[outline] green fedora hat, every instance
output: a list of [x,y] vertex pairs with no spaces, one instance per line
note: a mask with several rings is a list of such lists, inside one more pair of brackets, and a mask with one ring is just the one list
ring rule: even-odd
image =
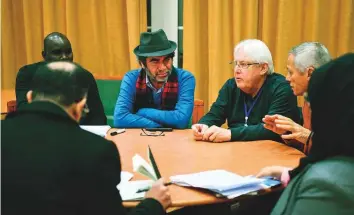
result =
[[175,51],[177,44],[173,41],[169,41],[165,33],[162,29],[160,29],[154,32],[147,32],[141,33],[140,38],[140,45],[137,46],[134,50],[135,55],[138,56],[145,57],[162,56],[167,55]]

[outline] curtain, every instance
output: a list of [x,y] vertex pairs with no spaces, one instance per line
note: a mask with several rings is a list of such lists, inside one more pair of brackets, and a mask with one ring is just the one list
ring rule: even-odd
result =
[[54,31],[60,32],[66,35],[70,41],[72,45],[74,56],[74,61],[80,64],[94,75],[103,76],[122,76],[129,70],[138,67],[135,55],[133,54],[133,50],[139,43],[140,33],[147,30],[146,0],[2,0],[1,15],[2,30],[1,35],[2,54],[1,59],[2,62],[1,67],[2,89],[14,89],[15,85],[16,75],[20,67],[42,60],[41,52],[43,48],[43,40],[45,36]]
[[[354,0],[252,0],[184,0],[183,47],[183,67],[193,73],[196,78],[196,92],[195,97],[204,100],[206,112],[218,96],[218,92],[227,79],[233,77],[233,68],[228,63],[233,60],[233,47],[243,39],[256,38],[262,40],[267,44],[272,54],[276,72],[286,75],[286,64],[288,52],[292,47],[306,41],[317,41],[323,43],[328,49],[333,57],[337,57],[347,52],[354,52]],[[299,97],[299,105],[302,105],[303,99]]]

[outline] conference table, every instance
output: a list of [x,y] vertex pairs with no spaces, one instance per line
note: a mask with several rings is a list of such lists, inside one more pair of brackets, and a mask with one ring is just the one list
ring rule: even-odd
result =
[[[223,169],[244,176],[257,174],[263,167],[273,165],[280,165],[288,167],[293,167],[297,166],[300,158],[304,156],[302,152],[277,142],[267,140],[259,141],[214,143],[194,140],[192,130],[174,130],[171,132],[165,132],[163,136],[141,136],[141,129],[127,129],[125,133],[114,136],[106,137],[115,143],[119,150],[122,166],[122,170],[130,172],[134,174],[133,180],[145,180],[149,178],[133,172],[132,163],[132,157],[136,154],[138,154],[148,161],[147,152],[149,145],[153,154],[158,167],[163,178],[167,179],[174,175],[194,173],[204,171],[218,169]],[[169,188],[172,200],[172,207],[181,207],[220,203],[230,201],[225,198],[218,198],[208,192],[198,189],[170,185]],[[139,202],[123,202],[125,207],[132,207]]]

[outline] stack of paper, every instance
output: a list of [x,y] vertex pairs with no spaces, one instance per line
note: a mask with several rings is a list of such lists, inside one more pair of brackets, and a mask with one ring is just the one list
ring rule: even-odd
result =
[[128,182],[133,176],[133,174],[129,172],[125,171],[121,171],[121,175],[120,173],[121,177],[121,183],[124,182]]
[[108,125],[104,125],[98,126],[100,125],[94,126],[82,126],[81,124],[80,128],[85,130],[100,136],[103,137],[105,137],[108,131],[111,127]]
[[145,199],[144,198],[146,192],[137,192],[141,189],[144,189],[152,186],[153,182],[152,180],[136,180],[138,181],[133,181],[121,182],[118,186],[117,184],[117,189],[119,190],[121,197],[123,201],[133,201]]
[[144,198],[145,194],[151,187],[154,182],[158,180],[161,176],[154,159],[150,147],[148,147],[148,153],[149,163],[143,159],[140,155],[136,154],[133,158],[133,168],[134,172],[137,172],[153,180],[151,180],[127,181],[131,178],[124,182],[122,176],[122,182],[116,187],[120,192],[123,201],[132,201],[141,200]]
[[263,189],[265,188],[263,183],[266,179],[262,179],[253,177],[243,177],[233,173],[223,170],[212,170],[208,171],[190,174],[173,176],[170,177],[171,182],[181,186],[188,186],[207,189],[212,191],[216,193],[220,196],[226,197],[231,199],[241,195]]
[[122,200],[125,201],[132,200],[132,201],[136,200],[140,200],[144,198],[145,192],[136,192],[140,189],[142,189],[152,185],[153,181],[149,180],[129,181],[133,176],[133,174],[129,172],[125,171],[121,171],[121,180],[120,184],[117,185],[117,189],[119,190]]

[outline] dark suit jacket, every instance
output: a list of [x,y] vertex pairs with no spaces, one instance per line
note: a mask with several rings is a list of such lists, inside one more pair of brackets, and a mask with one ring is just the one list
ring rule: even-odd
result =
[[280,214],[289,215],[287,214],[296,215],[331,215],[354,215],[354,158],[344,157],[334,157],[308,166],[297,176],[291,180],[272,212],[275,215]]
[[[121,168],[119,154],[115,144],[101,137],[81,129],[77,123],[69,117],[65,111],[53,103],[41,101],[37,101],[22,107],[15,112],[8,115],[1,125],[1,188],[2,214],[64,214],[68,215],[73,214],[125,214],[121,198],[116,186],[120,181]],[[131,213],[136,214],[164,214],[164,210],[159,202],[153,199],[145,199]]]
[[[80,124],[85,125],[107,125],[107,119],[105,115],[102,103],[99,94],[96,82],[93,76],[89,71],[85,70],[88,76],[88,80],[90,80],[90,86],[88,91],[87,100],[87,104],[90,111],[80,122]],[[27,104],[27,100],[26,96],[27,92],[31,89],[31,83],[35,73],[38,68],[46,62],[38,62],[33,64],[27,65],[21,68],[20,69],[17,75],[16,82],[16,94],[17,108],[21,107],[22,105]]]

